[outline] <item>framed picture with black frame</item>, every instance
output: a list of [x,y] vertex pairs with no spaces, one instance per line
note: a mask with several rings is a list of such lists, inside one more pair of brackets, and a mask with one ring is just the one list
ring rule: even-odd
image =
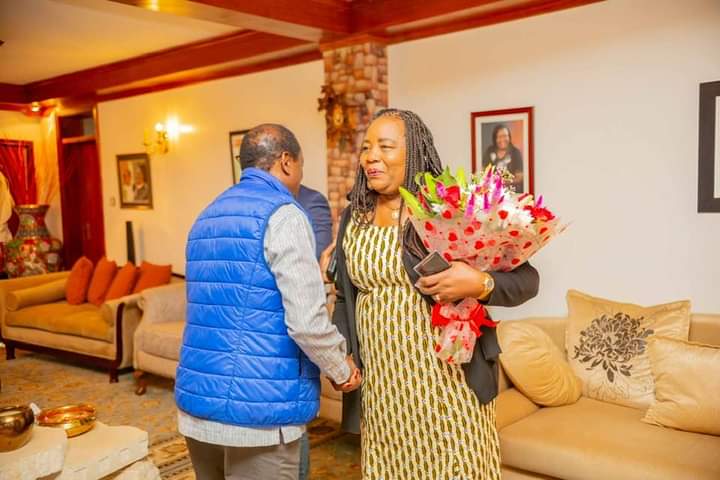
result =
[[698,174],[698,213],[720,213],[720,81],[700,83],[699,102],[699,138],[698,153],[699,157]]
[[240,162],[240,149],[244,135],[250,130],[245,128],[245,130],[231,131],[229,134],[229,139],[231,158],[233,180],[233,184],[238,183],[242,174],[242,170]]

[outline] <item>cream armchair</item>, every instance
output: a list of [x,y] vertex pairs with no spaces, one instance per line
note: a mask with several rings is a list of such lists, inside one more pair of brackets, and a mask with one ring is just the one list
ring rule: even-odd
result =
[[[148,373],[174,379],[179,359],[179,355],[186,318],[186,306],[185,281],[179,281],[170,285],[146,290],[141,295],[138,304],[143,313],[139,327],[135,330],[133,363],[136,377],[136,394],[141,395],[145,393],[147,388],[146,375]],[[342,413],[342,394],[334,390],[327,379],[323,377],[320,411],[319,416],[340,422]]]
[[[70,305],[65,301],[64,284],[70,272],[61,272],[0,281],[0,330],[8,361],[14,359],[16,349],[42,352],[64,357],[108,370],[111,383],[118,381],[118,371],[132,365],[133,337],[141,315],[137,305],[140,294],[130,295],[103,303],[99,307],[92,304]],[[15,297],[15,305],[11,307],[7,301],[11,294]],[[20,296],[23,300],[18,302]]]
[[148,373],[174,379],[179,359],[179,355],[185,323],[186,307],[185,281],[176,281],[168,285],[147,290],[142,293],[138,304],[143,313],[141,322],[135,333],[134,343],[133,364],[135,369],[136,387],[136,394],[141,395],[146,392],[147,387],[145,374]]

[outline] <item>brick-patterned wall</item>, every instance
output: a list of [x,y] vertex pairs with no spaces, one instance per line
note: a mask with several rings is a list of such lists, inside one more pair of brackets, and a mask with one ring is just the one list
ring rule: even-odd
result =
[[344,94],[346,104],[351,107],[361,107],[351,109],[357,117],[350,121],[355,127],[352,141],[334,144],[328,139],[327,165],[328,169],[328,197],[331,208],[335,229],[340,214],[347,204],[346,196],[353,186],[358,164],[358,152],[365,131],[375,111],[388,105],[388,76],[387,53],[385,45],[373,41],[354,45],[346,46],[324,51],[325,85],[331,85],[337,94]]

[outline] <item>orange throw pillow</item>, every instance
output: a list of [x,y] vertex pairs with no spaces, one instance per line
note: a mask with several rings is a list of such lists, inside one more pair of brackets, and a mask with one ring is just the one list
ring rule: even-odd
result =
[[167,284],[170,282],[172,273],[171,270],[171,265],[156,265],[143,261],[140,268],[140,276],[137,283],[132,293],[138,293],[148,288],[155,287]]
[[97,263],[91,280],[88,292],[88,302],[89,302],[98,306],[102,304],[117,272],[117,265],[115,261],[109,261],[106,257],[102,257]]
[[116,299],[127,295],[131,293],[136,282],[138,270],[133,263],[129,262],[127,264],[118,270],[105,296],[105,301]]
[[67,281],[65,289],[66,299],[69,304],[78,305],[85,303],[89,286],[93,272],[93,264],[88,258],[83,256],[75,262]]

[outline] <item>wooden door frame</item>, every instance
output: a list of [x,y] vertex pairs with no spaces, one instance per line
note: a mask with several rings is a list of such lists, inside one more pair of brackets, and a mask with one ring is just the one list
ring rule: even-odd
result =
[[[90,109],[75,109],[56,115],[55,121],[57,149],[59,190],[61,207],[63,238],[63,250],[64,258],[68,259],[65,240],[71,236],[68,234],[69,224],[66,220],[70,218],[73,213],[69,211],[64,198],[64,192],[62,181],[65,164],[64,146],[61,125],[62,118],[75,116],[90,112],[92,113],[95,129],[95,138],[92,140],[95,144],[97,156],[98,168],[98,181],[100,185],[100,203],[99,207],[102,220],[100,227],[100,234],[102,238],[102,254],[106,254],[106,247],[104,225],[104,210],[102,172],[102,165],[99,144],[99,128],[97,112],[97,106],[93,105]],[[65,268],[72,268],[66,262]]]

